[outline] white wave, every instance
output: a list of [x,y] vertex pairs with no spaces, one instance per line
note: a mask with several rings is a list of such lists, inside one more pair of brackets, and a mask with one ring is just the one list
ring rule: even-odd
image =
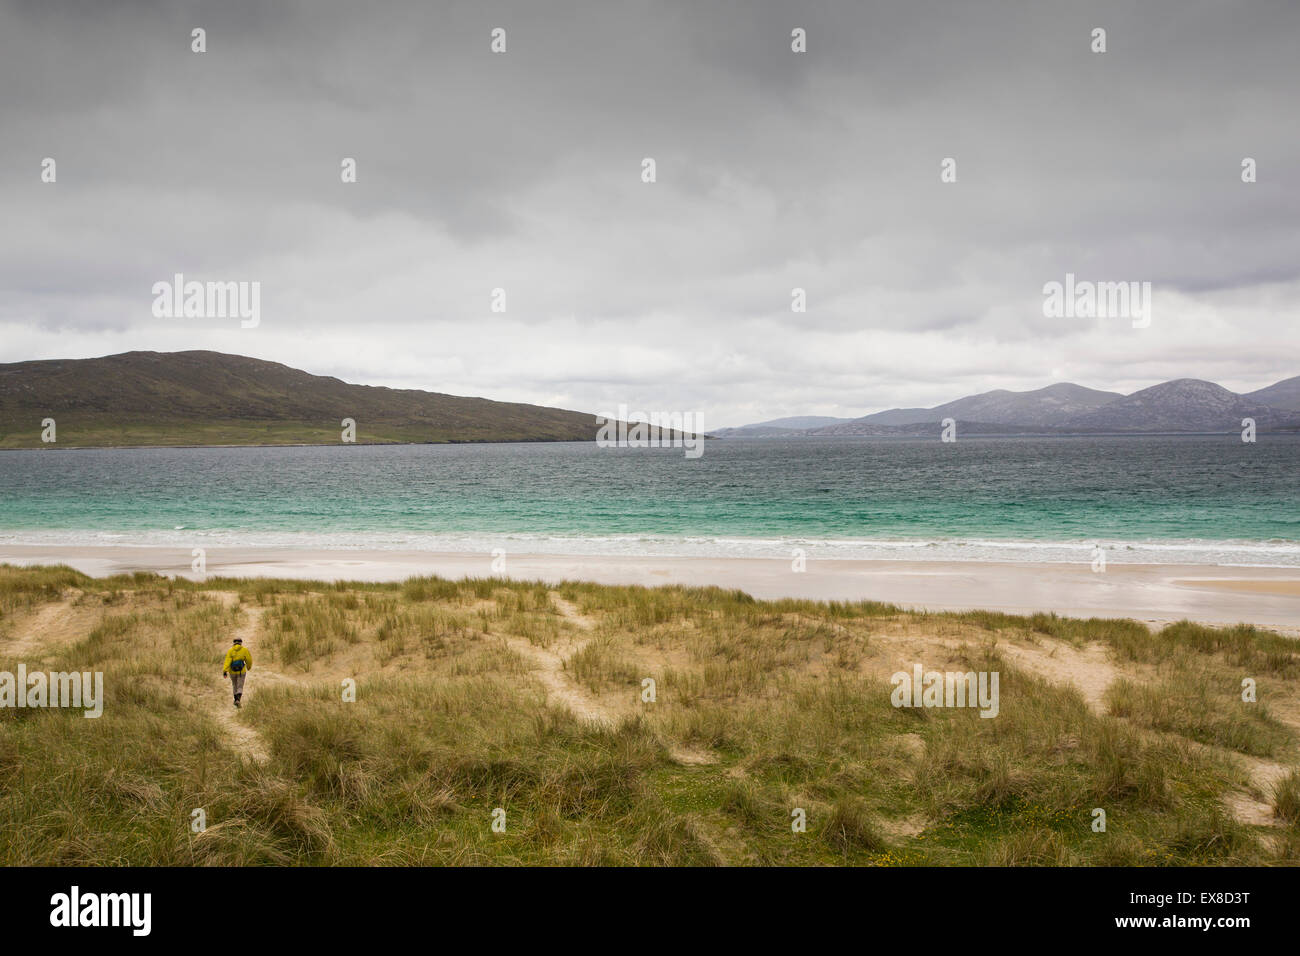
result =
[[137,532],[98,530],[74,531],[0,531],[0,545],[175,547],[187,551],[198,543],[209,548],[295,548],[315,550],[400,550],[486,554],[501,546],[514,553],[593,555],[641,555],[659,557],[744,557],[790,559],[797,548],[804,551],[808,560],[998,561],[1038,563],[1075,563],[1091,561],[1095,547],[1104,550],[1108,563],[1135,564],[1149,563],[1257,567],[1300,567],[1300,542],[1190,539],[1168,540],[1083,539],[1054,541],[980,538],[916,538],[847,539],[713,536],[621,535],[565,535],[532,533],[269,532],[215,529],[163,529]]

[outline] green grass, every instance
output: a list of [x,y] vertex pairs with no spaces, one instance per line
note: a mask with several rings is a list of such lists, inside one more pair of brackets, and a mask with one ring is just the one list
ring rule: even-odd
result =
[[[976,614],[922,615],[875,603],[764,602],[721,589],[605,587],[569,581],[553,590],[589,619],[586,628],[560,614],[549,588],[539,583],[421,578],[394,585],[215,579],[199,584],[145,574],[93,580],[66,568],[0,568],[0,668],[103,669],[107,700],[98,721],[64,710],[0,709],[0,860],[7,864],[302,865],[1212,865],[1293,863],[1300,859],[1300,778],[1293,769],[1269,794],[1277,827],[1247,826],[1229,812],[1229,795],[1250,790],[1247,756],[1297,766],[1295,729],[1284,719],[1299,699],[1296,645],[1270,632],[1179,624],[1153,635],[1134,622]],[[999,671],[1000,716],[984,720],[973,710],[895,709],[888,678],[901,642],[933,669]],[[1009,662],[1001,646],[1048,641],[1104,646],[1121,675],[1098,710],[1071,689]],[[241,725],[254,731],[268,757],[259,763],[213,708],[228,705],[216,673],[230,636],[252,613],[261,615]],[[607,722],[586,722],[547,701],[547,685],[518,650],[575,648],[559,677],[610,710]],[[63,601],[80,616],[72,633],[37,636],[39,648],[18,659],[8,651],[42,609]],[[1260,704],[1241,702],[1240,677],[1258,677]],[[642,678],[656,680],[657,701],[641,703]],[[356,703],[342,701],[342,680],[356,680]],[[207,831],[190,832],[191,813],[205,811]],[[506,832],[492,832],[492,813],[506,810]],[[1107,831],[1093,832],[1096,808],[1106,810]],[[794,811],[804,812],[806,831],[792,832]]]

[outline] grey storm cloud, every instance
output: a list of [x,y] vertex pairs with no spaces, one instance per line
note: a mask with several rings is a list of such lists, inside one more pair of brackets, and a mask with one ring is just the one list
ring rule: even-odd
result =
[[[1002,3],[662,2],[563,3],[77,2],[0,3],[0,361],[149,349],[220,348],[360,381],[566,405],[704,408],[718,424],[795,413],[858,414],[892,404],[929,404],[990,387],[1034,388],[1065,377],[1099,387],[1133,388],[1185,374],[1248,388],[1300,372],[1294,331],[1300,287],[1300,136],[1294,123],[1300,7],[1291,2]],[[262,282],[264,321],[256,330],[152,317],[149,288],[174,275]],[[1152,329],[1044,317],[1041,289],[1067,272],[1095,280],[1151,281],[1158,297]],[[358,183],[340,183],[342,158],[357,159]],[[508,289],[507,313],[487,309],[494,287]],[[790,312],[791,288],[807,289],[808,312]],[[42,158],[57,159],[57,184],[39,181]],[[1242,158],[1258,161],[1258,183],[1241,183]],[[658,182],[640,182],[641,158],[656,159]],[[507,53],[488,50],[493,27],[507,30]],[[957,183],[939,183],[943,158],[957,160]],[[792,28],[807,30],[808,53],[790,51]],[[192,28],[207,30],[207,53],[190,52]],[[1107,52],[1090,51],[1092,28],[1107,30]]]

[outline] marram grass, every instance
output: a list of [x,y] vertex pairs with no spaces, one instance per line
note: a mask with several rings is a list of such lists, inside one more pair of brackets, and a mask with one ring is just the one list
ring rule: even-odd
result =
[[[1289,639],[1247,627],[1215,629],[1184,623],[1154,634],[1137,622],[978,614],[910,614],[880,603],[763,602],[729,591],[422,578],[393,585],[216,579],[197,584],[143,574],[94,580],[66,568],[0,568],[0,668],[104,671],[104,715],[96,720],[66,709],[0,708],[0,859],[8,865],[1084,865],[1287,864],[1300,860],[1296,717],[1300,710],[1300,654]],[[984,720],[975,709],[894,708],[889,675],[914,661],[938,671],[996,670],[1001,674],[999,716]],[[1097,646],[1116,675],[1099,702],[1030,662]],[[218,664],[234,633],[243,633],[255,657],[242,712],[233,713]],[[1242,677],[1257,681],[1257,702],[1241,700]],[[1097,809],[1105,810],[1106,832],[1094,830]]]

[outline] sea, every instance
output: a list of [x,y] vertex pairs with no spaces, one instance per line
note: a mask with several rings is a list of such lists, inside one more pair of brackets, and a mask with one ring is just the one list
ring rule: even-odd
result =
[[1110,562],[1300,567],[1300,436],[1261,435],[1253,445],[1229,436],[967,437],[957,440],[848,438],[708,441],[701,456],[690,459],[681,448],[599,448],[593,443],[376,445],[0,450],[0,544],[298,547],[528,553],[787,558],[798,549],[810,559],[1078,562],[1102,549]]

